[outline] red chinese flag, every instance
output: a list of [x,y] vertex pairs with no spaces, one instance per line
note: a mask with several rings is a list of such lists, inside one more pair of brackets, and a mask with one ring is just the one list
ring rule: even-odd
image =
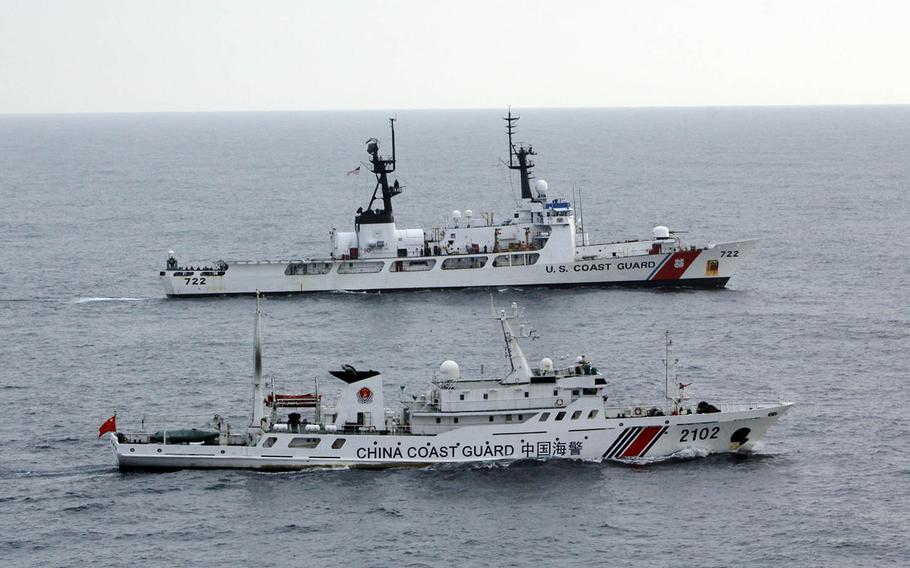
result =
[[116,422],[116,414],[108,419],[100,426],[99,431],[99,437],[103,436],[105,433],[117,431]]

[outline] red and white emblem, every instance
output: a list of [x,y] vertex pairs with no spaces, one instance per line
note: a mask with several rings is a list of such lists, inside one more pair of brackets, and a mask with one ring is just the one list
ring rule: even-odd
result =
[[373,398],[373,394],[371,390],[367,387],[363,387],[357,391],[358,399],[360,403],[367,404],[371,402]]
[[683,258],[676,258],[674,262],[674,268],[679,269],[683,268],[685,265],[685,259]]

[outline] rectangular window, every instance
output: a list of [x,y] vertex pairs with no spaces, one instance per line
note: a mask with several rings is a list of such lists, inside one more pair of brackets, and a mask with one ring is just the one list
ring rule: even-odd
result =
[[527,398],[529,398],[529,392],[527,391],[524,392],[524,397]]
[[597,389],[595,388],[583,388],[582,390],[582,394],[585,395],[596,395],[597,393]]
[[296,437],[291,440],[288,445],[289,448],[313,448],[317,447],[320,441],[320,438],[310,438]]
[[441,419],[440,417],[436,417],[436,422],[437,424],[441,423]]
[[558,396],[558,390],[554,389],[553,394],[553,396]]
[[506,419],[507,422],[511,422],[512,420],[512,416],[511,414],[507,414],[505,419]]
[[486,400],[488,399],[488,393],[484,393],[483,395],[483,399]]
[[486,264],[488,257],[484,256],[477,257],[451,257],[443,261],[441,268],[445,270],[474,269],[483,268]]
[[578,420],[580,417],[582,413],[582,411],[580,410],[578,410],[574,412],[571,418],[573,420]]
[[425,260],[397,261],[393,261],[390,265],[389,272],[415,272],[432,270],[436,263],[436,259],[423,259]]
[[274,445],[278,438],[274,437],[269,437],[267,438],[266,438],[261,447],[270,448]]
[[465,400],[465,393],[464,395],[463,393],[459,395],[459,400]]
[[332,449],[341,449],[344,445],[346,441],[347,440],[343,438],[339,438],[335,440],[334,440],[332,444]]
[[580,394],[580,390],[578,389],[573,389],[572,391],[572,395],[574,396],[578,396]]
[[379,261],[370,262],[364,261],[358,261],[356,262],[344,262],[339,265],[338,270],[338,274],[352,274],[375,273],[382,271],[385,262]]
[[548,420],[550,416],[550,414],[549,412],[545,412],[541,414],[539,418],[539,421],[543,422]]
[[494,416],[489,416],[489,422],[494,422]]
[[539,258],[539,253],[525,253],[523,254],[515,254],[511,255],[511,266],[516,266],[535,265]]
[[322,275],[327,274],[331,271],[332,263],[328,262],[310,262],[306,263],[300,262],[299,263],[295,262],[288,265],[288,266],[285,270],[285,275]]
[[457,424],[459,422],[459,418],[458,417],[454,417],[452,422]]
[[557,413],[555,420],[560,421],[564,419],[566,413],[563,411],[561,411]]
[[520,421],[523,421],[523,416],[522,414],[518,414],[517,418],[519,422]]

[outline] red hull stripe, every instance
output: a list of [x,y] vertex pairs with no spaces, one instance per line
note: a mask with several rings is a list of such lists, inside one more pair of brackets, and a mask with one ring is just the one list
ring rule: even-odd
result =
[[642,451],[639,457],[645,457],[651,449],[662,436],[667,432],[669,428],[665,425],[659,434],[654,437],[650,444]]
[[627,458],[630,457],[638,457],[641,452],[649,445],[652,440],[663,428],[662,426],[648,426],[643,429],[629,446],[623,453],[621,457]]
[[687,250],[674,253],[661,267],[653,277],[652,280],[675,280],[681,278],[683,274],[691,265],[700,253],[700,250]]

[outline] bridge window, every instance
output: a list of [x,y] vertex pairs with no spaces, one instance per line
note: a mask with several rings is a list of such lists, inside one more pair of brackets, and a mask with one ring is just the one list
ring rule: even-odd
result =
[[582,413],[582,411],[580,410],[578,410],[574,412],[571,418],[573,420],[578,420],[580,417]]
[[545,412],[541,414],[539,418],[539,421],[543,422],[548,420],[550,416],[550,414],[549,412]]
[[443,261],[441,268],[445,270],[474,269],[483,268],[486,264],[488,257],[484,256],[475,256],[471,257],[451,257]]
[[591,410],[588,416],[588,419],[595,419],[599,412],[597,409],[593,409],[595,410]]
[[266,438],[262,445],[262,447],[266,448],[270,448],[274,445],[278,438],[274,437],[269,437],[267,438]]
[[347,439],[343,438],[339,438],[335,440],[334,440],[332,444],[332,449],[341,449],[344,445]]
[[320,443],[320,438],[312,438],[296,437],[291,440],[288,445],[289,448],[315,448]]
[[344,262],[339,265],[338,269],[338,273],[343,274],[352,274],[375,273],[380,272],[383,268],[385,262],[379,261],[373,262]]
[[558,412],[555,418],[555,420],[559,421],[563,420],[567,412],[561,411],[559,412]]

